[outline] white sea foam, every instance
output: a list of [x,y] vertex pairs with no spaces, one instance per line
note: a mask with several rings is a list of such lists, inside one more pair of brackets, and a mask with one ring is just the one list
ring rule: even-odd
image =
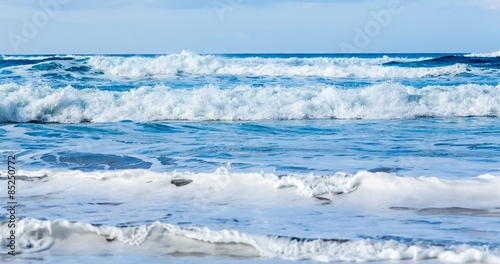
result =
[[496,57],[500,57],[500,51],[495,51],[497,52],[485,53],[475,53],[464,55],[466,57],[489,57],[491,58]]
[[86,58],[82,56],[77,56],[71,55],[67,54],[69,55],[48,56],[41,56],[43,55],[37,56],[22,56],[4,55],[0,55],[0,60],[42,60],[56,58],[60,59],[61,58]]
[[3,99],[0,103],[0,122],[25,122],[32,121],[45,122],[78,123],[83,121],[98,122],[110,122],[124,120],[144,121],[167,120],[282,120],[305,119],[400,119],[422,117],[500,116],[500,86],[467,84],[458,86],[429,86],[421,89],[388,82],[364,88],[346,90],[332,86],[298,87],[289,88],[278,86],[270,86],[258,88],[249,86],[239,86],[227,89],[222,89],[212,85],[194,89],[172,89],[163,85],[152,87],[147,86],[123,92],[90,89],[78,90],[69,86],[59,89],[43,86],[8,84],[0,86],[0,95]]
[[[123,201],[126,205],[163,204],[170,207],[179,204],[199,205],[198,208],[223,204],[245,208],[296,208],[298,213],[304,208],[314,208],[329,199],[333,202],[320,208],[348,212],[356,208],[364,212],[374,210],[379,214],[395,212],[393,206],[419,214],[461,215],[466,214],[470,217],[477,213],[478,218],[499,218],[498,205],[500,201],[500,176],[488,175],[465,179],[440,179],[432,177],[402,177],[394,174],[362,172],[353,175],[338,173],[329,176],[307,175],[288,175],[279,177],[273,174],[255,173],[231,173],[227,168],[221,168],[212,173],[200,173],[178,172],[162,173],[145,170],[133,170],[94,172],[66,171],[62,172],[40,171],[18,171],[18,186],[23,189],[23,197],[34,197],[39,204],[45,202],[42,194],[51,193],[49,204],[57,206],[59,200],[68,205],[75,201]],[[17,239],[18,251],[26,254],[46,250],[59,254],[80,254],[85,251],[100,254],[131,252],[143,254],[191,254],[195,255],[253,257],[294,260],[311,260],[329,262],[356,262],[403,260],[435,260],[445,262],[476,262],[499,263],[500,250],[496,245],[480,246],[476,243],[443,243],[439,240],[434,243],[426,239],[410,241],[375,237],[371,239],[352,237],[341,237],[343,233],[323,239],[306,239],[278,236],[258,229],[239,231],[222,227],[209,228],[188,227],[157,222],[153,224],[127,227],[119,227],[107,225],[97,226],[85,223],[74,223],[64,220],[44,221],[26,218],[17,222]],[[6,250],[7,237],[10,230],[5,222],[0,224],[0,248]],[[188,184],[178,188],[170,182],[174,179],[193,180]]]
[[[403,177],[382,172],[374,173],[363,171],[353,174],[338,173],[329,176],[307,175],[289,175],[279,177],[273,174],[257,173],[231,173],[225,168],[219,168],[215,173],[196,173],[182,172],[162,173],[145,170],[132,170],[97,172],[84,172],[76,171],[54,172],[47,171],[29,172],[22,171],[18,174],[30,177],[47,176],[43,183],[35,182],[25,189],[25,195],[35,195],[39,192],[63,193],[71,189],[70,197],[76,197],[81,193],[84,197],[86,189],[93,189],[96,196],[103,195],[102,199],[120,199],[127,200],[127,197],[140,197],[174,201],[178,200],[187,201],[196,200],[205,202],[220,201],[238,201],[255,205],[286,204],[298,197],[303,197],[302,201],[317,201],[311,197],[321,197],[330,199],[344,205],[368,208],[387,208],[394,207],[423,208],[427,207],[442,208],[469,208],[491,210],[482,214],[499,215],[496,208],[500,202],[500,176],[486,175],[468,179],[441,179],[433,177]],[[174,179],[185,179],[193,181],[180,189],[170,182]]]
[[[17,244],[19,248],[18,252],[28,253],[45,250],[58,251],[67,253],[73,248],[87,248],[96,252],[106,253],[106,248],[110,251],[119,249],[128,252],[136,250],[139,245],[142,254],[158,252],[165,254],[203,254],[217,256],[260,257],[291,260],[312,260],[326,262],[359,262],[401,260],[438,260],[444,262],[455,262],[460,263],[471,262],[500,263],[499,249],[479,246],[462,245],[442,246],[423,243],[407,244],[391,240],[380,241],[367,239],[358,239],[349,241],[333,240],[305,240],[263,235],[248,234],[233,230],[226,230],[214,231],[207,228],[184,228],[169,224],[164,224],[157,222],[152,225],[122,228],[107,226],[96,227],[89,224],[77,223],[71,223],[65,220],[45,221],[34,219],[25,219],[18,222]],[[6,237],[9,231],[5,223],[0,226],[2,252],[6,247]]]
[[200,55],[185,51],[180,54],[165,55],[153,58],[143,57],[124,57],[92,56],[87,62],[95,70],[103,72],[108,75],[138,78],[148,76],[157,76],[187,74],[204,75],[208,74],[223,75],[268,76],[313,76],[343,78],[411,78],[434,77],[445,75],[451,76],[469,71],[466,65],[460,64],[442,67],[420,68],[389,66],[382,66],[383,63],[394,61],[404,62],[421,60],[426,58],[413,59],[388,57],[374,58],[329,58],[325,57],[309,58],[268,58],[258,57],[240,58],[209,55]]
[[[20,171],[19,175],[35,178],[43,176],[49,179],[47,184],[30,186],[26,194],[36,195],[45,192],[65,193],[69,188],[74,190],[67,199],[85,197],[77,189],[93,188],[97,196],[103,199],[119,199],[128,200],[128,197],[142,197],[146,200],[151,199],[155,200],[160,198],[164,201],[195,201],[199,202],[228,201],[257,205],[283,205],[298,197],[304,197],[303,201],[309,203],[311,197],[333,197],[339,194],[346,194],[356,190],[357,178],[344,173],[339,173],[331,176],[297,175],[279,177],[273,174],[255,173],[231,173],[225,168],[220,168],[212,173],[198,173],[182,172],[162,173],[145,170],[133,170],[94,172],[68,171],[62,172],[40,171],[31,172]],[[191,184],[178,188],[170,182],[175,179],[193,180]],[[128,190],[124,194],[123,190]]]

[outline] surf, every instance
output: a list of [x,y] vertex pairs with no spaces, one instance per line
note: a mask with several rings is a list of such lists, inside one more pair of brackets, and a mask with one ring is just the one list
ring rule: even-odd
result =
[[231,88],[208,85],[193,89],[173,88],[163,85],[145,86],[127,91],[103,91],[95,89],[76,89],[70,86],[62,88],[53,88],[47,85],[40,86],[31,84],[27,85],[10,84],[0,85],[0,94],[4,99],[0,104],[0,122],[24,123],[29,122],[49,123],[114,122],[123,120],[144,121],[179,120],[206,121],[290,120],[333,119],[406,119],[425,117],[498,117],[500,113],[500,86],[469,84],[454,86],[429,86],[419,89],[414,87],[391,82],[387,82],[362,88],[346,89],[337,86],[325,85],[297,87],[272,86],[256,87],[241,85]]
[[[30,218],[20,221],[20,252],[22,256],[42,251],[64,252],[65,255],[77,254],[73,249],[82,247],[110,254],[126,254],[126,252],[141,252],[141,254],[186,255],[235,257],[244,258],[251,258],[260,257],[265,259],[302,260],[309,260],[325,262],[363,262],[401,260],[435,260],[459,263],[473,262],[496,263],[500,260],[498,256],[499,251],[497,247],[461,245],[453,245],[449,246],[422,241],[406,242],[399,242],[395,240],[361,239],[351,241],[336,238],[326,239],[310,239],[291,237],[258,235],[229,230],[214,231],[207,228],[185,228],[169,224],[164,224],[157,222],[153,224],[134,227],[120,228],[108,226],[96,226],[80,223],[71,223],[63,219],[51,221],[44,221]],[[0,225],[0,230],[3,235],[5,230],[5,225]]]

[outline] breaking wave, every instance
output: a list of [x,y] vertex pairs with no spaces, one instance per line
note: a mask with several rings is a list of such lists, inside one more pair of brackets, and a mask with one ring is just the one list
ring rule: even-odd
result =
[[[498,263],[500,260],[498,248],[485,246],[457,245],[441,245],[417,241],[413,242],[399,242],[395,240],[362,239],[346,240],[337,238],[315,239],[249,234],[231,230],[214,231],[207,228],[186,228],[158,222],[151,225],[145,225],[134,227],[95,226],[81,223],[71,223],[65,220],[45,221],[30,218],[22,220],[17,224],[19,232],[17,241],[20,253],[27,253],[69,247],[80,247],[98,248],[102,253],[106,248],[110,250],[133,251],[139,246],[143,255],[147,252],[162,252],[162,254],[183,254],[239,257],[258,257],[291,260],[312,260],[326,262],[360,262],[402,260],[435,260],[460,263],[475,262]],[[6,248],[7,223],[0,226],[1,248]]]
[[70,86],[63,88],[53,88],[46,86],[8,84],[0,85],[0,94],[3,99],[0,103],[0,122],[47,122],[68,123],[91,122],[111,122],[123,120],[146,121],[170,120],[271,120],[324,119],[404,119],[422,117],[443,117],[500,116],[500,86],[468,84],[456,86],[430,86],[420,89],[396,83],[388,82],[358,89],[345,89],[334,86],[324,85],[288,88],[280,86],[253,87],[248,85],[243,85],[225,89],[212,85],[205,86],[194,89],[175,89],[161,85],[153,87],[145,86],[127,91],[103,91],[95,89],[78,90]]
[[[484,175],[467,179],[440,179],[432,177],[404,177],[382,172],[373,173],[362,171],[354,175],[342,173],[326,176],[320,176],[311,174],[278,176],[273,174],[255,173],[231,173],[224,167],[212,173],[198,173],[180,172],[162,173],[145,170],[133,170],[94,172],[68,171],[61,172],[39,171],[19,171],[17,178],[29,187],[24,189],[23,195],[35,197],[36,189],[50,190],[67,199],[88,196],[88,189],[104,201],[121,200],[126,196],[141,203],[195,202],[199,204],[221,204],[229,202],[249,206],[271,206],[276,208],[290,204],[310,206],[328,200],[339,206],[373,208],[380,210],[411,210],[420,215],[434,214],[456,216],[499,217],[498,206],[500,197],[497,191],[500,186],[500,176]],[[459,243],[455,241],[434,241],[426,239],[391,236],[357,237],[299,237],[245,232],[228,229],[214,229],[157,222],[151,224],[121,225],[116,226],[55,220],[44,220],[25,218],[16,222],[16,237],[17,253],[26,254],[43,251],[68,252],[83,248],[104,253],[137,252],[144,254],[155,253],[177,255],[243,257],[294,260],[311,260],[327,262],[360,262],[402,260],[438,260],[444,262],[476,262],[499,263],[500,249],[498,243]],[[10,228],[4,219],[0,224],[0,255],[6,250]],[[1,172],[0,179],[7,173]]]
[[[308,58],[279,58],[253,57],[239,58],[209,55],[200,55],[185,51],[180,54],[165,55],[154,58],[138,57],[119,57],[93,56],[87,62],[95,70],[104,72],[104,74],[128,77],[137,77],[187,74],[204,75],[208,74],[215,75],[276,76],[313,76],[343,78],[412,78],[435,77],[445,75],[455,75],[469,71],[466,65],[459,64],[445,67],[429,68],[420,68],[416,69],[384,66],[383,63],[395,60],[386,56],[379,58],[330,58],[326,57]],[[422,59],[395,58],[400,62],[417,61]]]
[[[122,195],[122,189],[126,186],[133,186],[134,191],[130,193],[141,193],[144,199],[148,199],[146,194],[150,193],[153,199],[188,201],[202,199],[210,202],[219,199],[226,200],[230,197],[255,205],[288,203],[299,196],[307,199],[320,197],[320,200],[337,200],[346,205],[378,208],[401,207],[408,209],[421,209],[431,205],[436,208],[442,208],[446,214],[446,208],[474,208],[473,212],[483,215],[500,216],[496,208],[500,201],[500,194],[496,191],[500,186],[500,176],[484,175],[468,179],[440,179],[433,177],[404,177],[389,173],[361,171],[355,174],[350,174],[339,172],[332,175],[316,175],[312,174],[279,176],[267,173],[234,173],[222,167],[211,173],[173,172],[163,173],[140,169],[133,169],[118,171],[91,172],[73,171],[53,172],[47,171],[19,172],[18,180],[43,180],[43,182],[34,182],[39,188],[41,184],[54,191],[63,192],[71,191],[70,195],[77,195],[79,189],[85,190],[90,187],[97,193],[111,195],[106,199],[113,199],[113,195]],[[176,187],[176,181],[184,182],[180,188]],[[457,209],[455,213],[466,212]]]
[[497,52],[485,53],[474,53],[465,55],[465,57],[486,57],[491,58],[500,57],[500,51],[495,51]]
[[400,64],[418,62],[432,59],[427,57],[415,58],[393,57],[386,56],[369,58],[351,57],[320,57],[303,57],[299,56],[269,57],[260,55],[250,56],[202,55],[186,51],[178,54],[151,56],[75,56],[69,55],[65,56],[5,57],[0,62],[0,67],[10,67],[9,71],[16,71],[12,67],[25,67],[18,73],[22,74],[28,71],[39,71],[54,70],[38,65],[51,61],[65,61],[64,66],[68,69],[85,67],[93,70],[88,73],[100,76],[134,78],[160,78],[172,76],[199,75],[225,75],[248,76],[279,76],[298,77],[305,76],[335,78],[422,78],[446,76],[455,76],[463,74],[481,74],[485,69],[473,67],[460,60],[452,61],[444,65],[426,65],[426,67],[399,67]]

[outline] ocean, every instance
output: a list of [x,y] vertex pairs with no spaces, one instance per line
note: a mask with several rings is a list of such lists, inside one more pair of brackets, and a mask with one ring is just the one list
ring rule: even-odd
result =
[[200,54],[184,51],[178,54],[156,55],[0,55],[0,199],[3,211],[0,215],[0,262],[5,263],[90,263],[310,263],[325,262],[500,263],[500,52],[484,54]]

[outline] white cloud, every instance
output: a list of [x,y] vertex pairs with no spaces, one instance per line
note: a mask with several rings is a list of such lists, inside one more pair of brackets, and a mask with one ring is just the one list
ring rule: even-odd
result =
[[485,9],[494,10],[500,10],[500,0],[469,0],[469,5],[472,6],[477,6]]
[[319,5],[321,3],[313,2],[304,2],[306,3],[302,3],[304,4],[302,5],[304,9],[307,9],[312,8]]

